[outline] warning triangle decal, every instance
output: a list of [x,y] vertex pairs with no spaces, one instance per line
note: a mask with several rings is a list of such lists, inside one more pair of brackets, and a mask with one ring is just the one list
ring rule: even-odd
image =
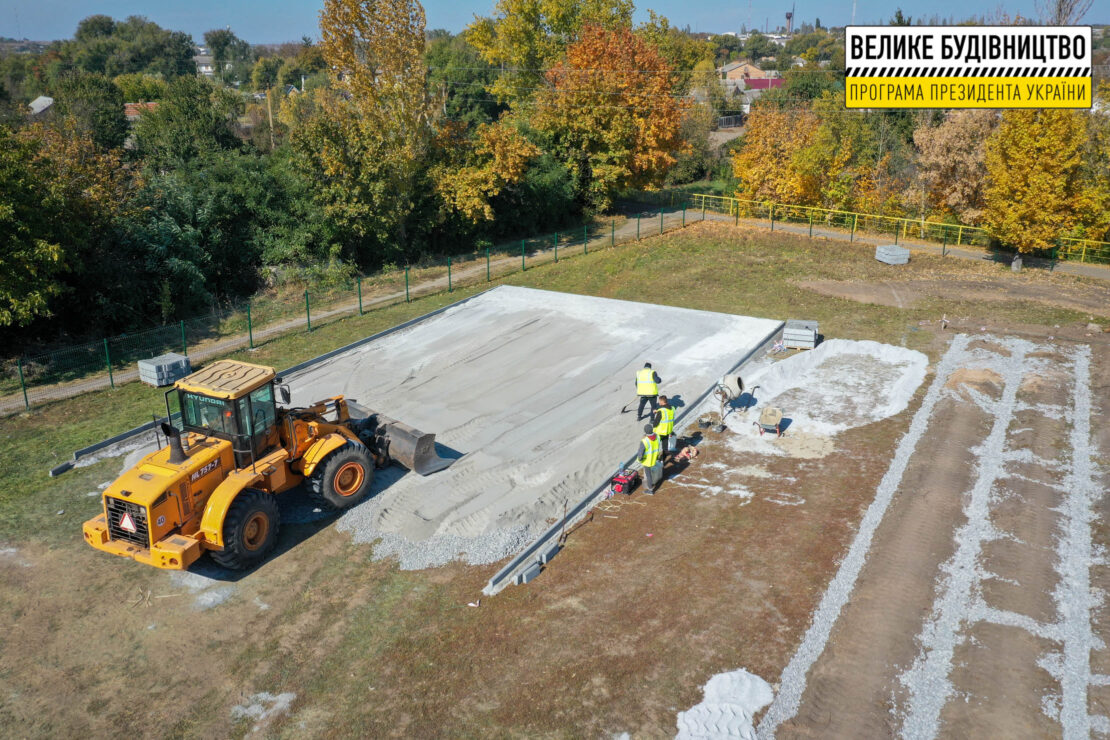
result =
[[133,519],[130,514],[125,512],[121,518],[119,525],[121,529],[134,533],[138,530]]

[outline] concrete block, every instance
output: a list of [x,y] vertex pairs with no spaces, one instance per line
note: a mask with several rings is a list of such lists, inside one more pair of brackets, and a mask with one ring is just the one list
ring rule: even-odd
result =
[[527,584],[540,574],[541,570],[541,565],[539,562],[535,562],[519,573],[516,577],[516,584],[519,585]]
[[557,542],[555,542],[545,551],[541,554],[540,561],[543,565],[549,563],[561,549],[561,545]]
[[876,247],[875,256],[876,260],[892,265],[908,264],[910,253],[908,249],[894,245],[880,245]]
[[783,331],[783,346],[789,348],[797,348],[810,349],[816,346],[819,327],[818,321],[806,320],[788,320]]
[[191,373],[191,366],[188,357],[175,353],[167,353],[156,357],[138,361],[139,377],[142,382],[159,387],[171,384]]

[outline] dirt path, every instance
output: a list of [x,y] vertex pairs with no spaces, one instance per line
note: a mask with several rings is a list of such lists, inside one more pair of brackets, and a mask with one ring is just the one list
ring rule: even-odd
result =
[[[1106,664],[1096,650],[1107,635],[1096,624],[1102,595],[1092,592],[1092,575],[1104,580],[1094,511],[1102,509],[1105,486],[1094,466],[1100,450],[1091,445],[1092,420],[1108,398],[1105,369],[1098,370],[1092,403],[1091,348],[1043,346],[1017,338],[955,343],[947,355],[956,361],[940,371],[941,397],[927,418],[927,426],[877,532],[852,594],[807,674],[784,672],[782,692],[760,726],[760,735],[783,737],[967,737],[1088,736],[1092,729],[1109,728],[1105,709],[1093,700],[1106,694]],[[781,697],[800,690],[796,712]],[[1108,352],[1099,345],[1095,368],[1104,368]]]

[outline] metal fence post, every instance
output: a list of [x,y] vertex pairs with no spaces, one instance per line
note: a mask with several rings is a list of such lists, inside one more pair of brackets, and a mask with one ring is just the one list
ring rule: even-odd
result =
[[640,239],[640,214],[637,214],[636,227],[636,238],[638,242]]
[[850,242],[854,242],[854,235],[856,231],[858,222],[858,214],[854,214],[850,240]]
[[523,238],[521,241],[521,252],[522,268],[522,272],[526,270],[525,257],[525,241]]
[[962,236],[963,226],[961,225],[958,229],[958,233],[957,244],[960,245],[962,244]]
[[554,251],[554,262],[558,263],[558,232],[555,232],[553,241]]
[[662,235],[664,232],[664,213],[663,209],[661,209],[660,214],[660,234]]
[[304,293],[305,298],[306,318],[306,323],[307,331],[311,332],[310,308],[309,291],[306,289]]
[[683,204],[682,209],[682,225],[683,229],[685,227],[686,217],[686,206],[687,205]]
[[701,220],[703,221],[705,220],[706,208],[706,202],[704,198],[702,200],[702,216]]
[[363,315],[363,303],[361,285],[361,276],[357,276],[357,281],[358,302],[359,308],[359,316]]
[[251,305],[249,301],[246,306],[247,314],[248,328],[249,348],[254,350],[253,337],[252,317],[251,310]]
[[115,389],[112,369],[109,348],[108,339],[104,338],[103,342],[104,346],[106,364],[109,376],[111,389]]
[[894,242],[896,246],[898,243],[899,234],[899,230],[897,222],[895,223],[894,236]]
[[770,206],[770,229],[773,233],[774,229],[774,225],[775,221],[774,214],[774,205],[773,202]]
[[734,226],[738,226],[739,222],[739,201],[736,204],[734,215]]
[[943,229],[942,255],[942,257],[946,256],[947,245],[948,237],[948,228],[946,225]]
[[188,355],[186,335],[185,329],[184,320],[180,320],[180,331],[183,350],[183,354],[187,357]]
[[491,279],[490,272],[490,249],[487,247],[485,251],[486,253],[487,280],[489,283]]
[[813,234],[813,214],[811,210],[809,213],[809,238],[812,238]]
[[409,271],[410,267],[406,266],[405,271],[405,297],[406,303],[411,302],[410,296],[409,283]]
[[25,410],[29,411],[30,408],[27,391],[21,358],[17,358],[17,362],[18,374],[25,406]]
[[449,292],[453,292],[452,279],[452,261],[450,255],[447,258],[447,266],[448,270],[447,274],[448,278],[448,288]]
[[611,222],[611,247],[615,246],[615,218]]
[[583,254],[586,255],[588,254],[588,225],[583,225]]

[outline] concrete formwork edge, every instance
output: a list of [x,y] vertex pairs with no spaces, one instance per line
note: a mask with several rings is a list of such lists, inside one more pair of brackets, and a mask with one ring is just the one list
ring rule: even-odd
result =
[[[377,333],[278,372],[279,378],[289,375],[375,340],[407,328],[469,301],[488,291],[481,291],[470,296]],[[71,469],[81,458],[140,434],[151,430],[161,423],[162,419],[156,419],[116,435],[75,451],[72,460],[52,468],[49,472],[50,477],[55,477]]]
[[[566,528],[574,524],[590,510],[598,499],[607,490],[609,483],[607,479],[582,499],[561,519],[550,527],[534,541],[494,574],[483,589],[483,594],[493,595],[518,580],[518,572],[525,569],[529,571],[549,561],[559,550],[557,541]],[[766,335],[761,343],[747,353],[727,371],[726,375],[734,373],[751,360],[765,353],[782,333],[785,323],[780,321],[778,326]],[[690,421],[701,413],[701,408],[717,387],[715,383],[710,386],[675,419],[675,429],[684,429],[689,426]],[[635,455],[623,463],[622,467],[631,467],[635,461]],[[525,583],[533,579],[537,573],[532,573],[532,577],[521,581]]]

